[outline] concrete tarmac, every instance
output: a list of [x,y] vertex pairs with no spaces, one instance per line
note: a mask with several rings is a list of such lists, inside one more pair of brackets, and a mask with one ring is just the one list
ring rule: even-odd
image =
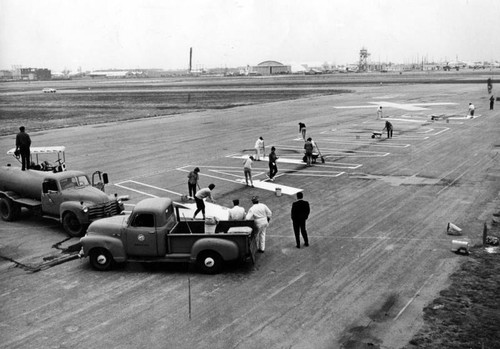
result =
[[[342,348],[402,348],[422,324],[422,308],[446,286],[448,276],[465,257],[450,252],[453,237],[446,234],[447,222],[455,223],[472,244],[480,242],[484,220],[493,212],[500,188],[499,173],[499,111],[489,111],[485,84],[401,84],[364,87],[352,85],[352,93],[138,120],[30,133],[34,146],[65,145],[68,169],[80,169],[90,173],[98,169],[108,172],[111,182],[106,192],[131,196],[127,208],[149,196],[171,196],[176,200],[187,191],[187,169],[200,167],[200,185],[216,184],[214,194],[218,204],[230,207],[232,199],[238,198],[247,210],[252,196],[257,195],[273,212],[264,255],[260,254],[255,265],[230,266],[216,276],[203,275],[187,265],[143,265],[132,262],[109,272],[92,271],[87,260],[74,260],[32,273],[7,260],[0,260],[0,348]],[[313,210],[308,221],[309,247],[296,248],[289,214],[294,195],[276,196],[274,189],[244,187],[242,156],[251,154],[256,138],[264,137],[267,152],[273,144],[283,161],[278,163],[279,175],[274,183],[303,191]],[[0,255],[27,265],[37,265],[59,252],[50,247],[67,237],[58,223],[24,215],[21,221],[0,223]],[[298,137],[298,122],[305,122],[308,135],[316,141],[327,161],[308,167],[294,161],[301,158],[304,144]],[[14,135],[0,137],[0,163],[14,162],[4,153],[14,145]],[[372,131],[382,130],[387,119],[394,125],[393,138],[371,138]],[[265,181],[267,162],[254,162],[254,179]],[[476,119],[465,119],[469,101],[476,105]],[[377,120],[376,106],[384,105],[384,120]],[[431,115],[450,116],[432,121]]]

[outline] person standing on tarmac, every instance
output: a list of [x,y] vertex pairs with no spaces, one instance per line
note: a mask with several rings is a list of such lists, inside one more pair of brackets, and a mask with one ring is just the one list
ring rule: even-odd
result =
[[228,220],[231,221],[240,220],[244,220],[246,215],[245,209],[243,207],[239,206],[239,199],[234,199],[233,202],[233,208],[229,209],[228,214]]
[[249,156],[244,162],[244,172],[246,184],[248,186],[250,181],[251,187],[254,187],[253,183],[252,174],[252,164],[254,159],[253,156]]
[[200,188],[198,182],[200,169],[197,166],[195,169],[188,174],[188,187],[189,195],[190,197],[194,197],[196,193],[198,187],[199,190]]
[[245,218],[247,220],[254,220],[255,227],[257,228],[257,233],[256,237],[258,252],[263,254],[265,250],[265,241],[267,229],[272,216],[272,211],[264,204],[259,202],[259,196],[253,196],[252,201],[253,205],[250,208]]
[[298,123],[299,127],[299,132],[304,140],[305,142],[306,138],[306,125],[304,123],[300,122]]
[[310,206],[308,202],[303,199],[303,193],[299,191],[296,195],[298,200],[292,204],[291,215],[292,223],[295,237],[296,241],[296,248],[300,248],[300,233],[304,240],[304,246],[309,246],[309,242],[307,233],[306,228],[306,220],[308,219],[310,212]]
[[274,177],[278,171],[277,165],[276,162],[278,158],[278,157],[275,152],[275,148],[273,145],[271,148],[271,152],[269,155],[269,179],[274,182]]
[[26,127],[22,126],[19,128],[20,132],[16,136],[16,148],[15,153],[19,153],[21,157],[22,171],[24,171],[30,168],[30,152],[31,140],[29,134],[25,132],[25,128]]
[[256,153],[255,161],[260,161],[261,153],[261,149],[263,153],[263,157],[265,157],[265,148],[264,141],[263,137],[259,137],[255,143],[255,146],[254,146]]
[[386,121],[385,124],[385,126],[383,130],[387,130],[387,138],[392,138],[393,132],[393,128],[392,124],[388,121]]
[[494,108],[494,103],[495,99],[493,95],[490,97],[490,110],[493,110]]
[[308,167],[312,166],[311,163],[312,163],[313,151],[314,148],[312,142],[312,138],[308,138],[304,145],[306,160],[307,164],[305,165]]
[[469,112],[469,116],[473,117],[474,116],[475,106],[471,103],[469,103],[468,112]]
[[197,208],[194,214],[193,219],[194,219],[201,210],[203,217],[204,221],[205,219],[205,206],[204,199],[206,198],[212,202],[213,203],[215,202],[212,197],[211,193],[215,186],[214,184],[210,184],[207,188],[200,189],[195,195],[195,200]]

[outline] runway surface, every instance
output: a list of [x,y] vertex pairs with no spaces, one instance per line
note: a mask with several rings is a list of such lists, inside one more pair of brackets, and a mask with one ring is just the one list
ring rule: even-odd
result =
[[[33,146],[65,145],[68,168],[93,172],[96,168],[107,172],[112,183],[106,192],[131,196],[127,210],[140,200],[151,196],[170,196],[176,200],[187,193],[187,171],[200,167],[200,185],[216,184],[214,195],[218,205],[229,207],[236,197],[247,210],[252,196],[257,195],[273,212],[264,254],[259,255],[255,266],[230,266],[222,273],[211,277],[186,266],[169,265],[144,266],[133,262],[110,272],[95,272],[85,260],[73,260],[36,273],[27,272],[8,261],[0,261],[1,348],[70,348],[81,347],[126,348],[350,348],[369,343],[379,348],[401,348],[421,325],[422,307],[437,295],[462,257],[450,252],[452,236],[446,235],[447,222],[455,223],[473,243],[480,241],[482,225],[499,193],[499,112],[487,110],[488,98],[484,84],[405,84],[386,86],[351,86],[356,92],[227,109],[31,133]],[[0,254],[27,264],[35,264],[54,251],[51,246],[67,237],[56,223],[26,216],[22,221],[0,223]],[[259,135],[265,139],[266,153],[272,145],[277,149],[279,173],[274,183],[266,180],[267,162],[254,162],[255,189],[244,185],[243,158],[253,153],[253,146]],[[291,205],[300,190],[313,209],[307,224],[311,246],[296,249],[290,218]],[[316,141],[326,161],[307,168],[302,162],[303,142],[298,134],[298,122],[305,122],[308,135]],[[4,153],[14,145],[14,135],[0,137],[1,164],[13,161]],[[372,131],[381,131],[388,119],[394,126],[393,138],[371,138]],[[469,100],[476,105],[477,118],[465,119]],[[385,118],[378,121],[375,108],[383,104]],[[431,114],[454,117],[431,121]],[[276,196],[276,188],[284,189],[281,196]],[[189,286],[192,305],[189,312]]]

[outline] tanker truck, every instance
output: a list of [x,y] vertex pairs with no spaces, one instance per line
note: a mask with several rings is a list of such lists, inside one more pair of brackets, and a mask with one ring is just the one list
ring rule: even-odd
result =
[[64,166],[49,170],[40,168],[23,171],[18,167],[8,165],[0,167],[0,215],[3,221],[13,221],[21,218],[21,209],[25,208],[43,217],[59,221],[69,236],[74,237],[83,236],[89,224],[98,219],[121,214],[124,208],[122,201],[116,194],[108,195],[103,190],[104,185],[109,182],[106,174],[102,175],[104,183],[99,183],[93,186],[88,177],[84,172],[72,170],[66,170]]

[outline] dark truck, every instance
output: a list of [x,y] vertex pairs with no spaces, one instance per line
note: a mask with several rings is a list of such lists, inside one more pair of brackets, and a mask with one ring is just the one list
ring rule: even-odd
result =
[[[187,208],[174,202],[169,198],[149,198],[141,201],[136,205],[130,215],[105,218],[92,223],[89,227],[85,236],[80,239],[82,247],[79,257],[89,257],[90,263],[94,269],[102,271],[109,270],[114,264],[128,261],[141,262],[188,262],[195,263],[202,272],[212,274],[219,272],[224,262],[234,261],[241,262],[254,262],[256,247],[256,233],[253,220],[241,221],[217,221],[215,229],[205,229],[206,225],[205,221],[189,219],[180,219],[179,209]],[[207,233],[211,230],[215,233]]]
[[[64,146],[54,146],[52,147],[31,147],[31,153],[32,167],[28,170],[24,171],[19,167],[9,165],[0,167],[0,219],[7,221],[14,221],[21,218],[21,209],[25,208],[45,218],[53,219],[62,223],[64,229],[69,236],[76,237],[83,236],[88,225],[95,220],[102,218],[120,214],[124,208],[122,200],[115,195],[109,195],[104,192],[104,186],[108,181],[107,174],[96,171],[92,177],[92,181],[84,172],[66,170],[64,151]],[[49,166],[48,161],[41,162],[38,156],[54,154],[58,157],[56,166]],[[7,153],[14,155],[16,149],[12,149]],[[98,182],[94,180],[98,177]]]

